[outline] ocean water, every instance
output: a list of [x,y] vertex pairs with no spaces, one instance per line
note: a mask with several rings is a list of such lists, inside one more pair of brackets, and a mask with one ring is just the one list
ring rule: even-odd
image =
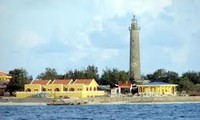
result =
[[0,106],[0,120],[200,120],[200,103],[183,103],[179,104],[130,104],[108,105],[89,105],[69,106],[15,106]]

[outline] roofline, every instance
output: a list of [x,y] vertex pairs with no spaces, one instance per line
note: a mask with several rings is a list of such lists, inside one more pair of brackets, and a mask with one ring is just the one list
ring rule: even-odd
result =
[[[51,81],[52,80],[48,80],[47,84],[44,85],[46,85],[50,83]],[[31,84],[35,81],[38,80],[36,79],[36,80],[32,80],[30,84]],[[37,79],[39,80],[43,80],[41,79]]]
[[51,84],[55,84],[54,83],[56,79],[55,78]]
[[49,79],[46,85],[50,83],[52,81],[50,80]]
[[32,80],[30,84],[32,84],[34,80]]
[[[95,82],[95,79],[75,79],[75,82],[74,80],[73,84],[77,84],[76,81],[79,80],[92,80],[90,81],[94,80]],[[91,82],[88,84],[89,85]],[[87,85],[86,83],[85,85]],[[81,84],[82,84],[82,83],[81,82]]]
[[72,79],[54,79],[52,83],[50,84],[54,84],[56,80],[69,80],[69,83],[66,85],[70,84],[72,84],[70,83],[74,80]]
[[71,84],[75,84],[77,80],[76,78],[75,81]]

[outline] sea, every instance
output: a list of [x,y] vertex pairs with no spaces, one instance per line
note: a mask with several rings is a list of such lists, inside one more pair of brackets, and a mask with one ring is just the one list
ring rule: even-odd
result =
[[28,105],[24,106],[20,105],[16,105],[0,106],[0,120],[200,120],[200,103],[164,103],[160,104],[125,104],[93,105],[69,105],[61,106],[39,105],[31,105],[33,106]]

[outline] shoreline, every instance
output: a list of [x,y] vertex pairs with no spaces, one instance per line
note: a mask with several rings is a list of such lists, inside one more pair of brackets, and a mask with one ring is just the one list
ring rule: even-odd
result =
[[[88,98],[78,99],[78,101],[76,100],[71,99],[71,102],[74,103],[86,101],[88,102],[85,104],[79,104],[82,105],[107,105],[126,104],[174,104],[193,103],[200,103],[200,96],[174,96],[156,97],[142,97],[139,96],[135,97],[104,97]],[[52,103],[52,99],[44,98],[33,98],[21,99],[5,97],[0,99],[0,106],[19,105],[27,105],[31,106],[38,105],[47,105],[48,103]]]
[[128,104],[187,104],[196,103],[200,103],[200,101],[186,101],[184,102],[137,102],[133,103],[123,102],[118,102],[104,103],[90,103],[86,105],[113,105]]
[[[186,101],[182,102],[137,102],[133,103],[123,102],[117,102],[101,103],[94,103],[80,104],[84,106],[85,105],[124,105],[122,104],[126,105],[130,104],[131,105],[142,105],[147,104],[147,105],[162,104],[187,104],[200,103],[200,101]],[[25,102],[21,103],[7,102],[0,102],[0,106],[47,106],[48,103],[37,103]],[[74,105],[76,106],[81,106],[79,105]],[[73,105],[69,105],[72,106],[73,106]],[[59,104],[58,106],[60,106]],[[63,106],[65,106],[64,104]]]

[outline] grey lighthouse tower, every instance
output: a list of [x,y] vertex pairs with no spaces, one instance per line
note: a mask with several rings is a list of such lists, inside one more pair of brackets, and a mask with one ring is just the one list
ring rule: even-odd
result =
[[138,25],[136,17],[135,19],[135,14],[132,19],[132,22],[130,28],[129,26],[130,36],[130,79],[132,79],[136,80],[136,81],[141,79],[140,61],[140,50],[139,37],[139,33],[140,27]]

